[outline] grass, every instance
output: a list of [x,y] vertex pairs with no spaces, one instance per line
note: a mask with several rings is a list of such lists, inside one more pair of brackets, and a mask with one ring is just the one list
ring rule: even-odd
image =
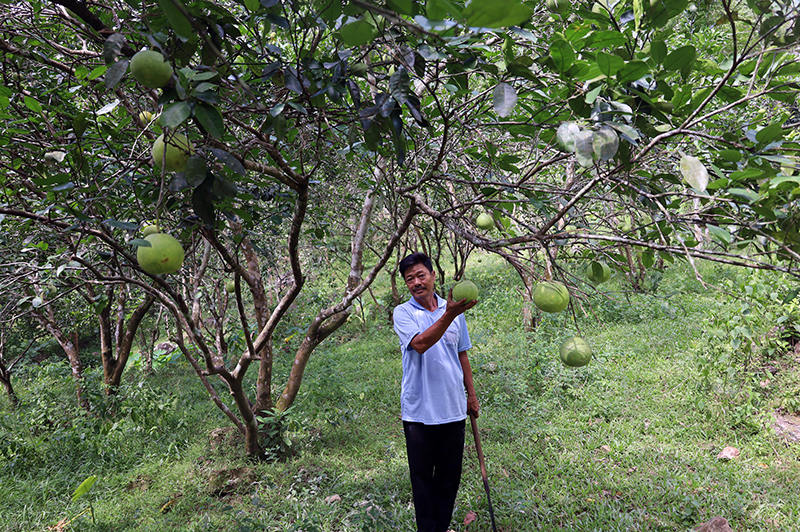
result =
[[[795,492],[800,472],[800,450],[777,439],[762,421],[785,389],[760,390],[757,372],[725,374],[728,368],[741,369],[728,337],[709,345],[709,329],[720,324],[720,316],[738,317],[728,295],[702,289],[690,272],[678,266],[669,269],[656,294],[624,294],[618,278],[576,306],[575,320],[564,314],[544,316],[535,333],[524,333],[520,327],[521,303],[513,289],[516,282],[512,270],[485,257],[470,276],[483,290],[481,301],[467,316],[474,346],[470,354],[482,408],[480,427],[497,523],[503,531],[686,531],[716,515],[726,517],[734,530],[779,531],[800,529],[800,503]],[[347,330],[313,354],[298,402],[286,419],[294,455],[269,464],[246,461],[227,425],[186,365],[175,362],[147,379],[130,370],[114,418],[76,415],[74,392],[63,364],[50,364],[15,375],[15,386],[24,404],[13,412],[4,401],[0,419],[0,529],[8,531],[46,530],[92,506],[96,525],[86,513],[63,529],[113,531],[344,531],[415,530],[399,410],[400,356],[391,326],[378,320],[350,323]],[[468,438],[462,482],[451,527],[458,532],[490,530],[488,510],[474,446]],[[556,357],[561,338],[578,332],[593,345],[594,360],[585,368],[565,368]],[[724,344],[729,365],[705,362],[699,353]],[[72,492],[90,474],[99,480],[88,494],[73,502]],[[740,449],[740,457],[726,462],[716,457],[726,445]],[[721,282],[735,274],[708,268],[708,277]],[[467,527],[462,523],[471,510],[479,517]],[[741,286],[755,283],[745,276],[733,280]],[[779,287],[779,280],[760,279]]]

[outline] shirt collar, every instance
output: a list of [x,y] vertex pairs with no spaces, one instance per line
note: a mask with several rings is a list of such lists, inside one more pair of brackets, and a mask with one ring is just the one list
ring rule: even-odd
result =
[[[448,302],[443,298],[438,295],[439,294],[434,293],[437,300],[437,310],[443,307]],[[410,303],[415,307],[427,311],[413,296],[410,299]]]

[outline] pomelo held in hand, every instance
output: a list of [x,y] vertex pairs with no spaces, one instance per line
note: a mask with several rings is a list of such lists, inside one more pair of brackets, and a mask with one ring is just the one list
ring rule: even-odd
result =
[[173,69],[171,65],[165,61],[161,53],[150,50],[143,50],[136,53],[131,60],[130,66],[131,73],[136,80],[145,87],[153,89],[165,86],[169,81],[173,73]]
[[157,275],[171,273],[177,271],[181,266],[184,259],[184,251],[179,241],[170,235],[165,233],[152,233],[144,238],[152,245],[149,247],[139,246],[137,250],[137,260],[141,268],[146,272],[152,275]]
[[534,290],[533,296],[533,300],[536,307],[545,312],[552,313],[560,312],[566,308],[569,303],[569,291],[563,283],[556,281],[546,281],[538,283]]
[[456,284],[452,289],[452,297],[453,301],[460,301],[463,299],[470,301],[478,299],[478,288],[472,281],[465,280]]
[[494,228],[494,220],[492,216],[486,213],[481,213],[476,220],[476,224],[480,229],[484,230],[488,230]]
[[586,341],[579,337],[575,336],[567,339],[561,345],[559,351],[560,358],[565,365],[572,367],[578,367],[585,366],[591,360],[592,352],[591,348]]
[[166,171],[183,171],[189,158],[194,151],[194,147],[184,134],[176,133],[172,133],[165,139],[163,132],[156,140],[152,147],[151,153],[155,165],[160,169],[163,163]]

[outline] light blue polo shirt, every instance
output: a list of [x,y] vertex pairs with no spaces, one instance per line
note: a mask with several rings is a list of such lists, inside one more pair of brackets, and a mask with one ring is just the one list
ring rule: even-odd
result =
[[437,321],[445,311],[447,301],[437,295],[438,308],[432,312],[425,309],[413,297],[393,310],[394,329],[398,335],[402,353],[401,416],[403,421],[416,422],[432,425],[448,423],[465,419],[467,415],[466,391],[463,380],[463,372],[457,353],[472,348],[463,313],[458,316],[450,325],[441,339],[422,354],[415,351],[409,345],[414,336],[425,331]]

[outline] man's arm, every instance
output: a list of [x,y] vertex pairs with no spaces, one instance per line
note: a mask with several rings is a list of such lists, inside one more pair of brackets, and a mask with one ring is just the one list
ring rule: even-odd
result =
[[473,377],[470,363],[468,358],[467,351],[461,351],[459,354],[459,361],[460,361],[464,377],[464,383],[467,394],[467,413],[474,416],[476,419],[479,415],[479,410],[480,408],[476,393],[474,388]]
[[448,296],[446,309],[443,315],[430,327],[421,333],[417,334],[408,345],[417,352],[421,354],[428,350],[432,346],[439,341],[453,321],[460,315],[477,304],[477,300],[466,301],[466,299],[456,302],[452,300],[451,292]]

